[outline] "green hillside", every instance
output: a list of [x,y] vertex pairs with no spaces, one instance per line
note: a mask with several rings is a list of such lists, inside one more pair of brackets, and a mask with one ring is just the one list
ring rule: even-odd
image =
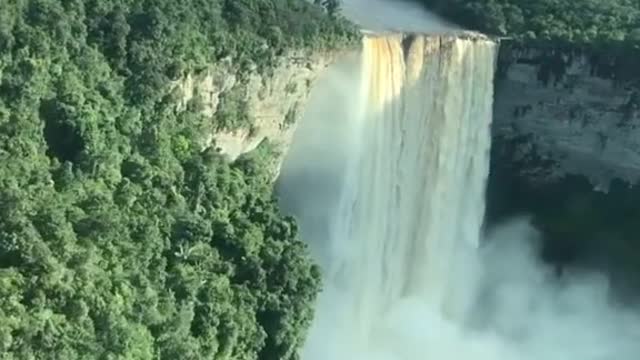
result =
[[267,146],[229,165],[212,148],[202,151],[203,138],[211,128],[225,127],[201,116],[194,105],[180,112],[168,91],[169,82],[223,59],[231,59],[240,76],[251,67],[265,72],[277,57],[292,48],[329,49],[342,46],[353,39],[351,28],[319,7],[302,0],[3,0],[0,9],[0,359],[293,359],[312,315],[310,306],[319,288],[319,274],[298,237],[295,223],[278,212],[271,189]]

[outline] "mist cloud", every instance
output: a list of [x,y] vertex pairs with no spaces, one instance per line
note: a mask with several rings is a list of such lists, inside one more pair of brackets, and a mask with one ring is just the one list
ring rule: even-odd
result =
[[345,294],[329,285],[325,290],[317,307],[333,311],[319,313],[304,353],[304,360],[423,360],[436,359],[469,360],[628,360],[637,359],[640,352],[640,317],[635,309],[622,307],[609,298],[607,279],[598,273],[571,271],[561,279],[556,276],[552,268],[538,260],[536,245],[538,234],[526,219],[516,219],[500,226],[490,233],[485,241],[486,245],[478,254],[480,258],[479,267],[470,272],[468,287],[475,290],[473,307],[465,324],[452,323],[416,299],[407,299],[396,304],[392,312],[386,316],[374,342],[360,348],[349,342],[348,324],[341,324],[341,297]]

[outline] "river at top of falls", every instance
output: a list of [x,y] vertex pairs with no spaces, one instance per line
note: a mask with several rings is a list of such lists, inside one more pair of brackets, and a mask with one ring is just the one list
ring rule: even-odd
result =
[[439,33],[449,33],[463,29],[425,10],[423,6],[416,1],[406,0],[343,0],[341,3],[341,11],[343,15],[363,29],[376,32],[409,32],[434,34]]

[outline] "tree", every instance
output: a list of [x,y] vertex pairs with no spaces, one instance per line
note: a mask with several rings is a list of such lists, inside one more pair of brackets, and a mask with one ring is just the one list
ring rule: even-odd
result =
[[[344,20],[333,18],[303,0],[174,1],[170,0],[25,0],[5,2],[0,9],[0,248],[0,353],[3,359],[110,359],[293,358],[311,318],[311,308],[320,280],[291,219],[280,214],[272,194],[271,154],[263,149],[230,165],[213,149],[201,149],[211,128],[251,127],[241,90],[223,95],[218,120],[205,118],[195,105],[179,111],[169,84],[230,55],[236,78],[243,79],[240,63],[266,72],[285,51],[344,46],[356,37]],[[301,24],[327,35],[315,39],[298,30]],[[230,14],[229,7],[242,10]]]

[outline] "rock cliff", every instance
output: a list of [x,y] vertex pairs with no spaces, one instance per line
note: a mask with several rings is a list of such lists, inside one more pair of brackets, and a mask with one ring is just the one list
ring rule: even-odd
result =
[[[502,49],[498,70],[494,108],[494,123],[493,130],[496,141],[511,141],[513,146],[505,147],[510,153],[500,155],[513,161],[536,159],[536,165],[526,170],[530,176],[542,181],[555,179],[567,174],[587,176],[596,188],[606,189],[611,179],[618,178],[634,183],[640,179],[640,118],[638,88],[620,74],[610,71],[602,71],[602,60],[586,54],[574,54],[535,49],[515,49],[508,46]],[[616,66],[616,58],[607,59],[610,66]]]
[[214,130],[206,145],[214,144],[219,151],[233,160],[242,154],[251,151],[266,139],[276,146],[277,152],[284,153],[289,145],[297,121],[302,114],[311,88],[319,75],[338,55],[338,53],[297,51],[286,54],[279,58],[275,67],[267,71],[260,72],[253,69],[241,79],[231,62],[223,61],[198,74],[190,74],[176,82],[175,86],[181,95],[180,107],[184,108],[194,97],[199,96],[202,111],[215,122],[224,96],[233,96],[235,101],[242,104],[242,114],[237,114],[248,118],[249,126],[240,126],[235,130],[221,129]]

